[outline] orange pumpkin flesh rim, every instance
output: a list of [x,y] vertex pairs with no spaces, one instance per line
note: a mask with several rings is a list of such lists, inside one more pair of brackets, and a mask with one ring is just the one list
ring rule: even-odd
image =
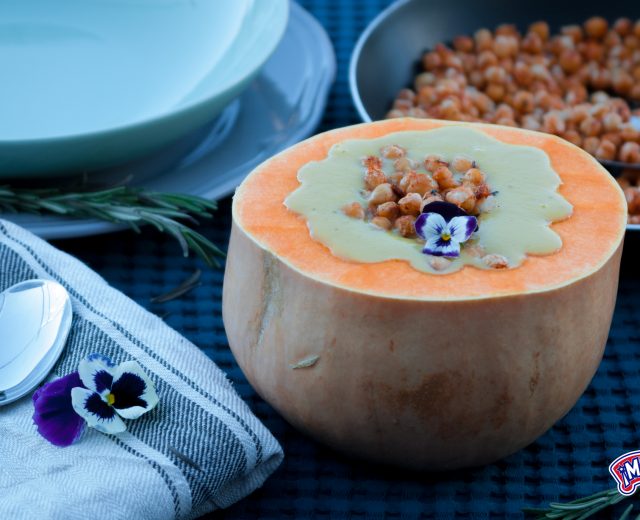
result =
[[[581,149],[555,136],[503,126],[403,118],[356,125],[323,133],[304,141],[268,160],[251,173],[237,190],[233,206],[234,221],[252,240],[299,273],[330,285],[365,294],[398,299],[439,300],[470,300],[549,291],[575,282],[599,270],[620,246],[624,236],[627,214],[625,198],[618,184],[598,162]],[[311,238],[304,218],[284,207],[284,199],[300,185],[297,176],[298,170],[308,162],[324,160],[333,144],[349,139],[371,139],[401,131],[429,130],[450,125],[469,126],[505,143],[532,146],[547,152],[553,168],[561,178],[560,194],[573,205],[573,215],[564,221],[553,223],[552,227],[561,237],[563,245],[559,252],[544,256],[531,256],[519,267],[507,270],[482,270],[468,266],[454,273],[443,275],[431,275],[415,270],[406,261],[396,260],[374,263],[357,263],[335,257],[327,247]]]

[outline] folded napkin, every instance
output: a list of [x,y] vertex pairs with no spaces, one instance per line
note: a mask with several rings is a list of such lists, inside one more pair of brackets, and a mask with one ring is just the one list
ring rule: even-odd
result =
[[119,363],[134,359],[144,368],[153,382],[160,399],[158,406],[135,421],[127,421],[127,431],[118,435],[106,435],[88,427],[78,442],[66,448],[55,447],[39,435],[32,419],[34,409],[30,395],[0,409],[0,519],[38,518],[65,519],[86,518],[159,519],[192,518],[230,505],[258,488],[280,463],[283,456],[280,446],[239,397],[221,370],[198,349],[156,317],[113,288],[82,263],[14,225],[0,219],[0,291],[23,280],[38,278],[55,280],[64,286],[72,297],[74,316],[72,329],[64,352],[51,377],[60,377],[76,370],[81,359],[95,351]]

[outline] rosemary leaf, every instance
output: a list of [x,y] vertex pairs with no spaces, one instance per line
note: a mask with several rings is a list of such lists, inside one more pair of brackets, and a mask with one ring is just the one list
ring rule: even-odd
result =
[[630,516],[631,512],[633,508],[633,504],[632,504],[628,506],[620,517],[619,520],[627,520]]
[[223,252],[205,237],[191,228],[188,224],[198,225],[196,218],[212,218],[211,212],[217,208],[216,203],[199,197],[180,194],[154,192],[123,185],[119,185],[92,191],[79,189],[75,191],[47,188],[43,189],[15,188],[6,185],[0,187],[0,212],[5,213],[55,214],[75,218],[95,218],[117,224],[125,225],[139,233],[143,224],[150,224],[160,231],[169,234],[175,238],[187,257],[191,249],[210,266],[218,266],[217,257],[225,256]]
[[199,282],[202,273],[200,270],[196,270],[188,279],[184,281],[177,287],[165,293],[152,298],[151,303],[164,303],[182,296],[194,288],[200,285]]
[[[599,511],[614,505],[630,497],[621,494],[615,488],[603,491],[566,503],[551,502],[547,508],[525,508],[522,510],[525,514],[532,515],[539,520],[546,519],[571,520],[583,520],[594,517]],[[629,506],[623,514],[620,520],[626,520],[633,506]]]

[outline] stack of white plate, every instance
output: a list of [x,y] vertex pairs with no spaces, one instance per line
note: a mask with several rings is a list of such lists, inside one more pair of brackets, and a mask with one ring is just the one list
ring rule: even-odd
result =
[[[131,184],[154,190],[181,192],[216,199],[228,195],[249,171],[261,161],[309,135],[319,122],[335,72],[335,57],[327,35],[314,18],[296,4],[281,0],[120,0],[8,0],[0,4],[0,49],[2,53],[3,77],[0,88],[0,184],[33,179],[59,184],[59,177],[87,172],[95,180],[108,184],[131,178]],[[1,215],[49,239],[107,232],[114,227],[104,222],[24,215]]]

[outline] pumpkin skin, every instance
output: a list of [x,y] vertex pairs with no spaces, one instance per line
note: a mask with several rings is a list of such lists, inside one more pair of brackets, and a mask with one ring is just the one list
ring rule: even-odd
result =
[[338,450],[371,460],[419,470],[444,470],[490,463],[530,444],[570,410],[591,380],[601,360],[613,314],[626,218],[626,205],[621,190],[607,172],[584,151],[556,137],[508,127],[477,124],[469,125],[506,143],[533,145],[545,151],[563,182],[559,192],[575,207],[573,217],[551,225],[564,242],[558,254],[528,258],[521,267],[504,271],[486,271],[468,267],[448,275],[431,275],[414,270],[402,260],[360,265],[334,257],[326,247],[310,238],[304,219],[283,207],[284,198],[299,185],[295,174],[308,161],[323,159],[332,145],[345,139],[372,138],[403,130],[426,130],[456,123],[431,120],[395,119],[338,129],[304,141],[259,166],[237,190],[233,206],[233,223],[223,290],[223,319],[231,348],[246,377],[260,395],[296,427]]

